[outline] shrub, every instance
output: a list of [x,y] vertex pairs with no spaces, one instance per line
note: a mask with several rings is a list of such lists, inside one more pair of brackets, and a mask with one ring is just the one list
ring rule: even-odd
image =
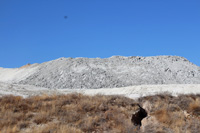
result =
[[[125,133],[132,132],[196,132],[200,131],[200,95],[183,95],[176,97],[174,97],[166,93],[153,96],[149,96],[140,98],[136,101],[132,99],[121,96],[106,96],[104,95],[88,96],[76,93],[75,94],[59,95],[49,95],[35,96],[27,98],[23,98],[18,96],[12,96],[12,95],[0,97],[0,132],[7,132],[11,133],[18,132],[27,132],[48,133],[50,132],[55,133],[76,132],[74,133],[89,132],[121,132]],[[142,121],[142,126],[140,130],[136,131],[136,129],[131,121],[131,117],[135,109],[134,105],[139,103],[141,106],[148,107],[148,118]],[[190,115],[185,116],[184,112]]]

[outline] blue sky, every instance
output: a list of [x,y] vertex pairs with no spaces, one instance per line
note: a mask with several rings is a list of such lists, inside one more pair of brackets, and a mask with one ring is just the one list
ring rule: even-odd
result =
[[[15,67],[19,67],[28,63],[40,63],[62,57],[86,57],[93,58],[98,57],[105,58],[113,55],[132,56],[145,56],[168,55],[172,55],[183,56],[195,64],[200,66],[200,0],[124,0],[126,1],[118,0],[0,0],[0,67],[7,67],[11,68]],[[68,16],[67,20],[63,16]]]

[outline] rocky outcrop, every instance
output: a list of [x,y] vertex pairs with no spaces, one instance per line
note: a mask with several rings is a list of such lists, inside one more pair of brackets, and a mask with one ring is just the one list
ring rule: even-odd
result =
[[[138,106],[136,111],[132,114],[132,116],[131,120],[134,125],[135,126],[140,128],[142,124],[142,122],[141,122],[143,118],[144,120],[145,116],[146,118],[148,114],[147,114],[146,110],[142,108],[138,103],[137,106]],[[135,106],[134,104],[133,106]]]

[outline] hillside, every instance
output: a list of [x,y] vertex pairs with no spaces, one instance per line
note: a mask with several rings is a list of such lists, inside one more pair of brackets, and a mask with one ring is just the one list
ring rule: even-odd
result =
[[[21,132],[80,132],[139,132],[143,133],[150,132],[198,132],[200,128],[199,126],[200,102],[199,93],[200,95],[200,68],[182,57],[172,56],[140,57],[129,57],[116,56],[104,59],[96,58],[61,58],[40,64],[30,64],[17,68],[10,69],[6,68],[0,68],[0,103],[2,107],[0,110],[0,132],[8,132],[12,133]],[[137,108],[140,104],[147,112],[148,116],[141,121],[141,129],[134,125],[133,121],[138,121],[133,114],[137,113]]]
[[[200,95],[183,95],[176,97],[171,96],[166,94],[144,97],[137,100],[138,101],[121,96],[107,96],[103,95],[89,96],[78,94],[58,95],[47,96],[47,95],[24,98],[17,96],[6,96],[0,97],[0,103],[1,107],[0,112],[0,132],[5,133],[28,133],[32,132],[37,133],[113,133],[199,133],[200,129]],[[141,127],[140,129],[132,123],[132,117],[136,121],[141,120],[133,115],[138,113],[138,103],[147,111],[148,116],[141,121]]]
[[200,84],[200,67],[193,64],[186,59],[182,57],[174,56],[164,56],[142,57],[133,57],[113,56],[113,57],[101,59],[102,58],[61,58],[51,61],[40,64],[29,65],[25,67],[12,69],[4,68],[0,68],[0,81],[2,82],[22,84],[48,88],[55,88],[59,89],[64,88],[74,89],[89,88],[87,89],[123,87],[136,85],[151,84]]

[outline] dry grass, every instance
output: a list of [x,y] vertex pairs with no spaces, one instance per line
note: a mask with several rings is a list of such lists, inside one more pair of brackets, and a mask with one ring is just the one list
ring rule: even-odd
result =
[[189,112],[193,115],[198,117],[199,115],[200,117],[200,99],[195,99],[195,100],[191,102],[189,106],[188,111]]
[[49,96],[45,95],[41,96],[36,96],[24,99],[22,97],[14,96],[5,96],[0,98],[0,106],[1,104],[0,113],[0,131],[3,132],[59,132],[97,132],[109,131],[110,132],[119,132],[129,130],[131,130],[133,127],[130,120],[132,108],[131,104],[136,102],[135,101],[124,97],[114,96],[99,96],[101,95],[93,96],[87,96],[80,94],[71,94],[67,95],[61,95]]
[[189,133],[200,132],[200,95],[181,95],[177,97],[174,97],[168,94],[163,94],[161,95],[149,96],[141,98],[138,100],[140,104],[144,104],[148,101],[151,106],[147,111],[152,119],[155,118],[152,123],[149,121],[145,122],[146,126],[143,130],[145,131],[143,132],[174,132],[178,133],[187,132]]
[[175,132],[179,133],[186,132],[200,132],[200,95],[182,95],[178,97],[175,97],[165,94],[140,98],[137,102],[129,98],[117,96],[105,96],[101,95],[91,96],[87,96],[80,94],[70,94],[66,95],[57,95],[49,96],[47,95],[30,97],[25,99],[18,96],[5,96],[0,98],[0,133],[15,133],[20,132],[27,133],[31,132],[44,133],[70,133],[95,132],[128,133],[134,132],[135,128],[131,122],[131,115],[133,111],[132,103],[139,103],[148,111],[149,117],[142,122],[142,127],[140,132],[158,132],[162,133],[167,132]]

